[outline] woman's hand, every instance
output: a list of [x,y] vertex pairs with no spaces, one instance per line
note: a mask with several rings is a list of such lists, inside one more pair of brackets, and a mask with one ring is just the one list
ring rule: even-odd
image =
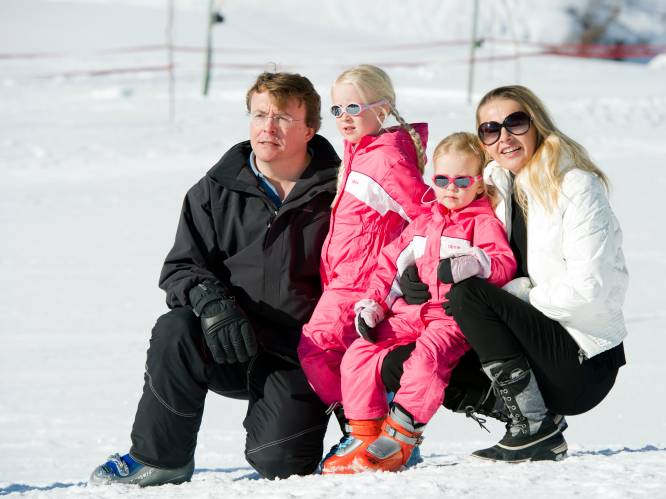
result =
[[502,289],[517,297],[526,302],[529,303],[529,295],[530,291],[533,287],[531,280],[527,277],[519,277],[507,283]]
[[418,304],[423,304],[431,298],[431,294],[428,290],[428,286],[419,279],[417,267],[414,265],[406,268],[399,279],[399,285],[405,302],[411,305]]

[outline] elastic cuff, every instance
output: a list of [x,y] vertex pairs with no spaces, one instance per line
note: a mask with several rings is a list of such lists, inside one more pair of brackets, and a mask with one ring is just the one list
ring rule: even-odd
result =
[[205,281],[192,287],[188,294],[189,299],[195,314],[199,317],[208,303],[224,298],[227,290],[222,284],[217,281]]

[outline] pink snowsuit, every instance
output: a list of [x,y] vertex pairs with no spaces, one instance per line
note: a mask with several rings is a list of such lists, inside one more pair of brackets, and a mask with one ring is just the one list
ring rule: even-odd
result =
[[[328,405],[341,401],[341,389],[340,362],[345,351],[356,338],[353,307],[356,301],[366,294],[380,251],[400,234],[407,224],[425,211],[421,199],[427,188],[418,169],[417,155],[412,139],[404,129],[395,126],[378,135],[365,135],[355,146],[345,141],[343,178],[338,188],[338,196],[332,208],[329,231],[322,248],[321,267],[323,293],[308,323],[304,326],[298,349],[300,361],[311,385],[323,402]],[[427,139],[427,123],[412,124],[425,146]]]
[[[369,290],[364,297],[374,300],[386,311],[391,310],[385,319],[377,325],[377,340],[374,344],[359,337],[345,353],[341,364],[343,404],[345,414],[348,419],[372,419],[384,417],[388,411],[386,392],[380,373],[383,360],[388,352],[400,345],[416,342],[416,346],[404,365],[404,371],[394,401],[410,412],[418,423],[428,423],[443,401],[444,389],[448,384],[452,370],[469,347],[468,343],[453,318],[446,315],[441,305],[451,285],[438,281],[437,272],[440,259],[466,254],[484,253],[488,258],[481,258],[483,270],[480,277],[485,277],[490,283],[501,286],[511,280],[516,270],[516,262],[508,241],[504,227],[496,217],[487,198],[483,196],[461,210],[451,211],[439,203],[434,203],[431,212],[420,217],[407,227],[400,237],[382,251]],[[432,298],[423,305],[409,305],[401,298],[397,280],[406,267],[416,264],[421,281],[427,284]]]

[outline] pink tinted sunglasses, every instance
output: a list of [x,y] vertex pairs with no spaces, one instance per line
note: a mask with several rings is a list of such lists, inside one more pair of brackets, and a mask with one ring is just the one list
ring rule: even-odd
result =
[[447,175],[439,174],[438,175],[434,175],[432,179],[434,184],[438,187],[445,188],[452,184],[459,188],[465,189],[471,186],[477,181],[482,180],[482,175],[472,176],[461,176],[451,177]]

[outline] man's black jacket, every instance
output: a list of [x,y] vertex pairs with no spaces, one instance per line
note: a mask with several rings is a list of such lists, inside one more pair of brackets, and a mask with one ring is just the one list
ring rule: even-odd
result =
[[337,172],[340,160],[329,142],[318,134],[307,145],[313,153],[312,161],[279,209],[260,188],[249,164],[250,142],[246,141],[232,147],[206,175],[188,191],[182,208],[174,245],[166,258],[160,277],[160,287],[167,292],[167,305],[171,308],[189,305],[188,292],[197,283],[210,279],[220,280],[248,316],[264,348],[295,359],[301,327],[308,320],[321,294],[319,267],[321,248],[329,227],[330,207],[335,193]]

